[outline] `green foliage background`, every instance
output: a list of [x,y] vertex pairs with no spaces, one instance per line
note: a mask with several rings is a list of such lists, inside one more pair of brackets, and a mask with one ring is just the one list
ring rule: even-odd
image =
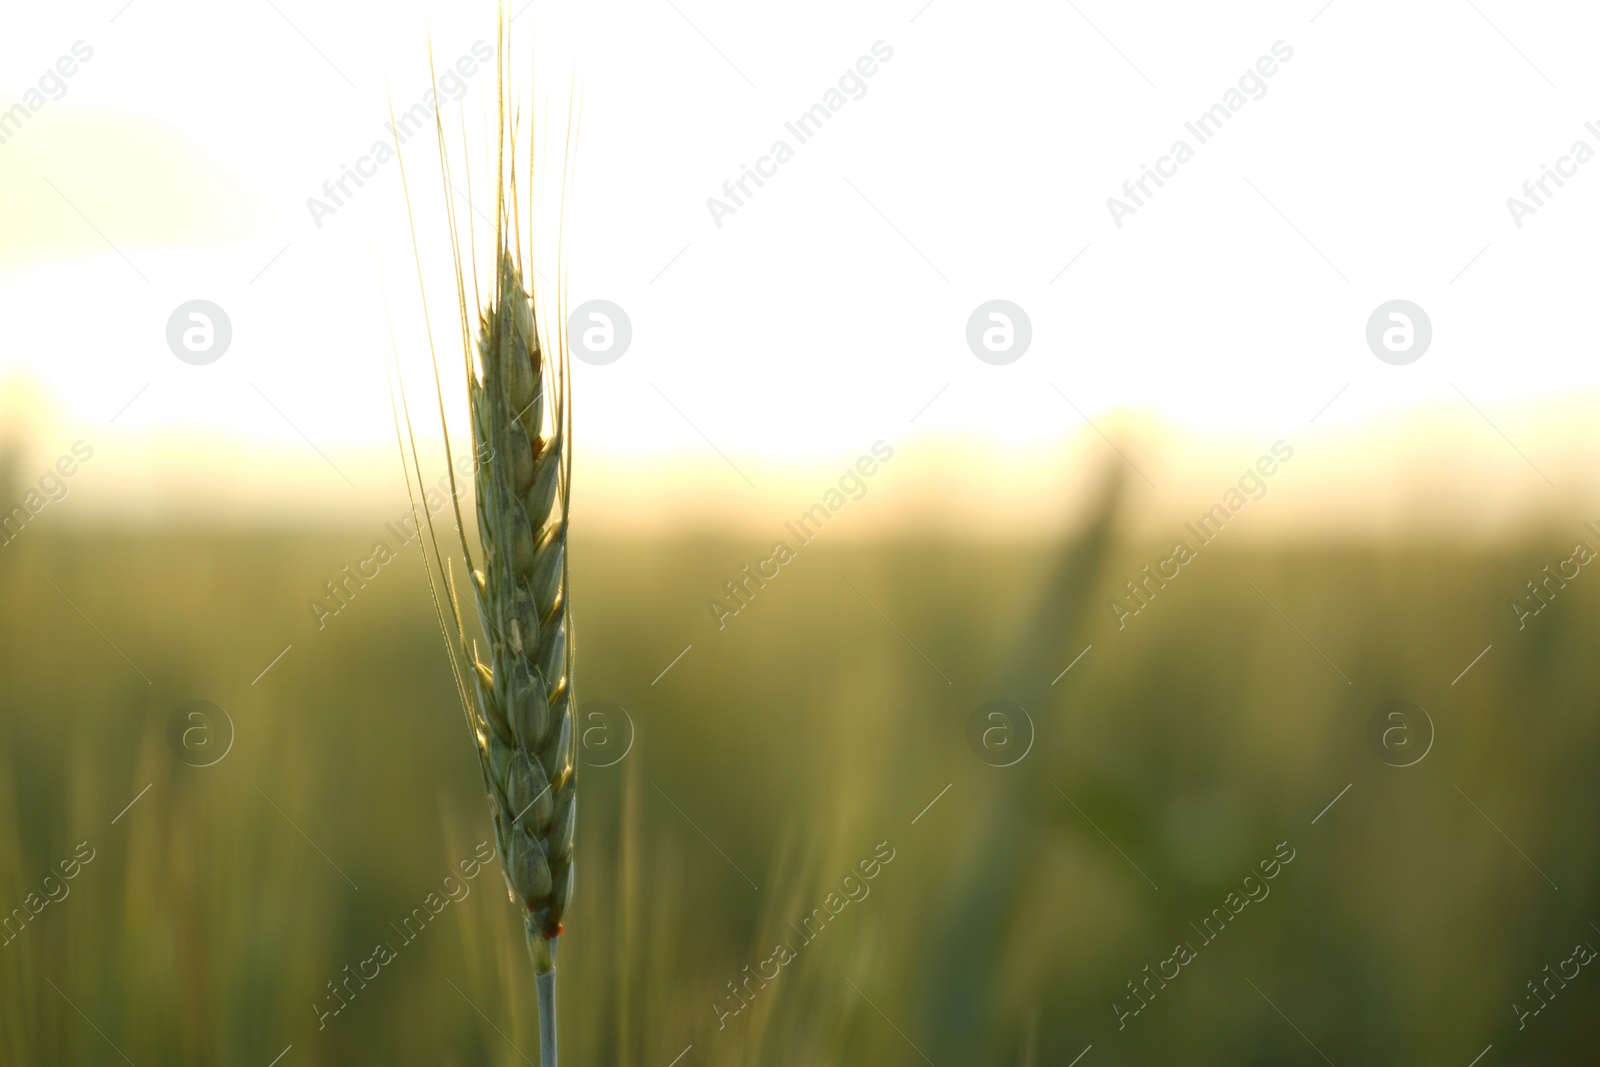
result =
[[[626,760],[581,771],[577,895],[561,950],[563,1042],[577,1063],[682,1064],[972,1064],[1093,1063],[1313,1063],[1366,1064],[1463,1063],[1529,1064],[1588,1062],[1600,1044],[1600,978],[1586,970],[1520,1031],[1511,1005],[1581,940],[1600,945],[1597,606],[1600,581],[1583,574],[1521,632],[1507,603],[1546,562],[1565,557],[1576,531],[1547,530],[1489,549],[1430,544],[1212,545],[1120,633],[1105,600],[1164,545],[1122,544],[1109,499],[1063,544],[816,542],[719,633],[704,604],[762,545],[721,538],[629,543],[573,536],[578,694],[626,707],[637,732]],[[325,984],[370,955],[490,830],[416,551],[388,567],[319,632],[304,602],[382,530],[73,529],[57,523],[0,550],[0,908],[15,908],[83,840],[96,857],[0,954],[0,1060],[9,1064],[269,1064],[380,1063],[517,1064],[537,1055],[536,1015],[518,924],[492,864],[322,1030],[317,1025]],[[1296,860],[1125,1029],[1112,1006],[1213,908],[1285,840]],[[714,1006],[752,968],[881,841],[896,860],[723,1029]],[[1384,765],[1366,745],[1367,718],[1393,697],[1423,705],[1438,731],[1428,758],[1405,770]],[[1029,755],[1012,768],[987,767],[966,746],[968,715],[993,697],[1020,702],[1037,729]],[[212,768],[180,764],[165,740],[168,716],[190,698],[224,706],[237,730],[230,754]]]

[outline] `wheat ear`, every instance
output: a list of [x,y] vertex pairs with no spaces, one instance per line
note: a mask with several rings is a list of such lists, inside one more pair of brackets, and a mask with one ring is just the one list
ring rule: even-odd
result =
[[[461,516],[461,491],[450,467],[450,498],[488,650],[486,660],[468,640],[459,598],[439,546],[431,507],[421,514],[428,538],[419,541],[459,698],[478,757],[510,898],[521,912],[539,1000],[539,1050],[542,1067],[557,1067],[555,1035],[555,949],[573,889],[573,841],[578,811],[570,616],[566,599],[566,531],[571,481],[571,365],[562,314],[566,292],[557,284],[555,330],[544,336],[523,267],[517,192],[517,132],[507,116],[507,13],[501,8],[496,56],[499,114],[494,203],[494,287],[485,305],[477,299],[477,260],[472,268],[472,301],[469,305],[457,218],[448,213],[474,447],[478,527],[483,567],[475,570]],[[402,375],[394,374],[400,402],[395,413],[395,434],[411,462],[405,481],[414,515],[423,476]],[[446,454],[450,453],[450,419],[446,418],[426,291],[422,291],[422,309]],[[403,154],[395,143],[420,290],[422,266]],[[443,195],[454,189],[442,118],[434,112]],[[573,147],[573,115],[568,111],[568,151]],[[534,174],[532,138],[527,173]],[[469,324],[477,317],[477,345]]]
[[[523,914],[526,944],[534,966],[539,1005],[542,1067],[556,1067],[555,955],[573,885],[576,779],[566,541],[570,498],[570,364],[562,311],[565,293],[557,286],[555,330],[543,338],[522,263],[515,162],[516,130],[507,126],[507,16],[502,7],[497,50],[498,119],[493,290],[479,313],[475,346],[470,326],[477,294],[476,260],[472,271],[474,302],[469,304],[456,215],[448,213],[475,455],[475,484],[482,569],[475,569],[463,526],[460,493],[453,467],[448,471],[456,527],[487,646],[486,660],[468,640],[456,589],[446,570],[430,508],[421,515],[429,536],[420,542],[462,707],[480,763],[509,894]],[[397,375],[396,431],[419,492],[424,482],[402,375]],[[446,453],[451,445],[425,291],[422,303]],[[424,280],[404,161],[397,138],[396,150],[412,233],[420,289]],[[442,186],[447,201],[453,187],[441,118],[435,113]]]
[[[555,359],[542,341],[532,295],[512,246],[513,235],[520,249],[514,152],[505,161],[506,85],[503,66],[500,80],[501,180],[497,186],[494,290],[480,320],[477,368],[467,367],[472,429],[478,458],[476,494],[483,569],[474,574],[474,591],[489,646],[489,663],[472,657],[472,690],[480,724],[477,746],[486,779],[501,858],[513,900],[524,909],[525,940],[534,965],[540,1020],[542,1067],[557,1067],[556,949],[572,891],[576,804],[576,773],[567,553],[571,468],[570,364],[563,323],[554,330]],[[458,293],[465,308],[465,288],[458,265]],[[504,55],[504,13],[500,33]]]
[[537,976],[553,972],[556,942],[572,890],[576,789],[566,561],[568,473],[566,367],[551,367],[538,339],[532,303],[515,260],[504,248],[497,257],[496,287],[480,326],[478,374],[469,378],[472,429],[479,459],[475,489],[484,568],[473,575],[477,603],[489,646],[488,662],[472,659],[473,694],[481,725],[479,748],[491,789],[490,801],[501,853],[514,899],[525,908],[526,938]]
[[[430,581],[442,628],[461,645],[451,651],[452,665],[466,663],[466,678],[456,675],[486,787],[500,857],[511,899],[522,910],[526,942],[534,967],[539,1005],[542,1067],[556,1067],[555,956],[572,890],[576,803],[576,776],[566,551],[570,474],[570,413],[567,360],[549,361],[539,339],[531,295],[523,287],[521,271],[508,248],[498,249],[495,292],[481,316],[477,368],[468,367],[468,388],[476,462],[476,496],[483,569],[471,572],[475,597],[488,648],[487,662],[468,646],[455,592],[444,571],[430,515],[425,517],[440,583]],[[409,432],[411,419],[401,386],[401,405]],[[564,335],[558,333],[558,347],[565,354]]]

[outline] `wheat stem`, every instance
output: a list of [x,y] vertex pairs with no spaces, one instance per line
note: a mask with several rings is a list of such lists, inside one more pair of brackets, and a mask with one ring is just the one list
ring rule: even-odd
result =
[[536,974],[536,982],[540,1021],[540,1055],[541,1067],[557,1067],[556,972],[552,971]]

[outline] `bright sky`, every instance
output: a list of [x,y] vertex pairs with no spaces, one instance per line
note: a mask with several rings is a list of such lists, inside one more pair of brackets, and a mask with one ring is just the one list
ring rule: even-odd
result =
[[[1297,3],[1210,5],[819,3],[796,9],[689,0],[559,5],[539,3],[512,23],[519,64],[538,31],[537,73],[522,102],[551,143],[542,219],[556,218],[560,147],[575,79],[583,102],[565,223],[571,307],[602,299],[626,311],[633,339],[615,363],[575,366],[580,466],[649,496],[667,471],[719,495],[818,481],[883,439],[921,460],[924,480],[972,467],[1017,501],[1057,493],[1068,458],[1105,454],[1102,429],[1148,471],[1214,481],[1277,439],[1344,433],[1342,483],[1397,484],[1413,463],[1470,457],[1517,492],[1544,493],[1557,468],[1593,467],[1585,430],[1600,380],[1591,327],[1600,164],[1569,159],[1577,140],[1600,152],[1599,75],[1587,53],[1600,13],[1581,5]],[[423,394],[426,345],[398,165],[365,163],[390,116],[424,100],[430,38],[444,95],[458,187],[486,197],[483,127],[494,71],[472,59],[495,45],[493,4],[103,1],[12,10],[0,47],[0,311],[0,370],[44,455],[87,437],[125,484],[158,487],[162,501],[247,492],[317,501],[398,490],[385,372],[390,320],[414,390]],[[405,148],[436,331],[447,373],[459,368],[436,153],[425,135]],[[179,361],[165,336],[174,309],[195,299],[222,307],[232,327],[228,351],[206,366]],[[1416,362],[1391,366],[1367,347],[1368,318],[1397,298],[1422,308],[1433,340]],[[1032,342],[1014,363],[985,363],[968,346],[968,318],[993,299],[1026,313]],[[348,165],[372,172],[317,221],[307,203]],[[1533,201],[1521,188],[1547,165],[1568,174]],[[1185,127],[1220,102],[1228,118],[1204,140]],[[829,116],[804,142],[787,126],[819,103]],[[723,189],[749,166],[768,175],[734,201]],[[1146,165],[1166,171],[1163,185],[1123,193]],[[1394,456],[1382,444],[1408,435],[1425,446]],[[1506,200],[1515,194],[1533,207],[1516,224]],[[1108,196],[1138,209],[1113,221]]]

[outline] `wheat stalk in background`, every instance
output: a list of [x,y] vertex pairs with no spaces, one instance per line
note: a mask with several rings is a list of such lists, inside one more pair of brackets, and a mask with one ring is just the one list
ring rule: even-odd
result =
[[[461,515],[461,490],[450,472],[456,526],[487,648],[485,657],[468,638],[457,593],[440,551],[429,508],[422,513],[429,535],[423,550],[437,612],[486,789],[510,898],[521,910],[538,993],[542,1066],[557,1067],[554,957],[572,892],[576,802],[575,748],[566,548],[571,470],[570,364],[558,287],[554,336],[542,331],[523,263],[515,167],[518,133],[508,125],[506,19],[502,8],[497,56],[498,111],[493,289],[481,310],[469,303],[455,214],[449,215],[475,460],[476,511],[483,566],[475,569]],[[420,489],[423,479],[402,379],[400,389],[411,462]],[[452,188],[441,120],[435,118],[446,201]],[[451,445],[434,356],[434,376],[447,457]],[[475,344],[468,323],[479,320]],[[478,277],[473,266],[474,304]],[[534,170],[530,135],[529,170]]]

